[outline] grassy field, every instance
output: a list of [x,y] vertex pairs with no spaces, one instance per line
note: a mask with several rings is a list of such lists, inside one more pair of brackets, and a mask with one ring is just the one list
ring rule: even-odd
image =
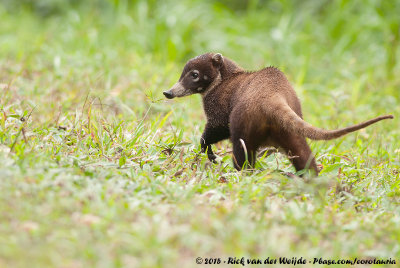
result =
[[[2,0],[0,7],[0,267],[200,267],[195,258],[257,258],[302,257],[312,262],[315,258],[334,259],[394,259],[400,264],[400,75],[400,2],[396,1],[307,1],[117,1]],[[190,58],[209,51],[219,52],[251,70],[273,65],[284,71],[301,98],[305,120],[316,126],[329,129],[353,124],[382,114],[393,114],[395,119],[381,122],[366,129],[332,141],[311,142],[311,147],[323,169],[318,178],[292,179],[283,174],[295,170],[285,156],[276,154],[259,158],[256,172],[236,172],[231,163],[231,146],[228,140],[214,146],[219,164],[211,164],[200,151],[199,141],[205,122],[200,95],[166,101],[161,92],[169,88],[179,77],[185,62]],[[232,266],[222,263],[216,267]]]

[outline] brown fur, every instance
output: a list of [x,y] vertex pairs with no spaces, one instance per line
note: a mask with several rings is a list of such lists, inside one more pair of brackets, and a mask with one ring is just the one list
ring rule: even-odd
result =
[[272,146],[282,149],[289,157],[297,171],[308,168],[313,170],[318,174],[315,159],[305,138],[317,140],[327,140],[337,138],[346,134],[360,129],[384,119],[394,118],[392,115],[381,116],[356,125],[336,130],[326,130],[314,127],[303,120],[300,102],[294,90],[283,73],[276,68],[270,67],[254,72],[246,72],[235,63],[219,54],[208,53],[190,60],[186,64],[179,80],[169,91],[165,91],[164,95],[168,98],[180,97],[200,92],[203,98],[203,103],[207,121],[201,140],[202,151],[207,151],[209,159],[213,161],[217,157],[212,153],[211,144],[230,137],[233,144],[233,157],[235,167],[239,170],[245,165],[247,157],[247,164],[254,168],[257,149],[263,146]]

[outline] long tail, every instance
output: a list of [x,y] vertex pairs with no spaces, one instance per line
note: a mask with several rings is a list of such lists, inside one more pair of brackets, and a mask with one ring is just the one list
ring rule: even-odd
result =
[[393,115],[388,115],[380,116],[370,120],[351,126],[335,130],[326,130],[319,128],[313,126],[302,119],[287,105],[281,105],[275,112],[275,117],[279,122],[280,125],[286,127],[288,131],[297,133],[305,137],[315,140],[327,140],[334,139],[347,134],[358,130],[366,127],[379,121],[386,119],[394,119]]

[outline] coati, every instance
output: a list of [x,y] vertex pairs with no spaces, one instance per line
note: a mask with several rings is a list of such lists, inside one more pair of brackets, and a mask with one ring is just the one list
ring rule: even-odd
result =
[[213,162],[216,158],[210,145],[229,138],[233,144],[233,162],[236,169],[240,170],[244,167],[254,167],[257,149],[262,146],[272,146],[280,149],[288,155],[296,170],[311,169],[318,175],[318,170],[315,159],[305,138],[316,140],[330,140],[365,127],[384,119],[393,119],[392,115],[381,116],[349,127],[335,130],[326,130],[314,127],[303,120],[300,102],[294,90],[283,73],[275,67],[269,67],[253,72],[245,71],[234,62],[218,53],[207,53],[191,59],[187,62],[177,83],[169,90],[162,93],[169,99],[198,93],[202,95],[204,110],[207,118],[207,122],[200,141],[202,152],[207,152],[208,158]]

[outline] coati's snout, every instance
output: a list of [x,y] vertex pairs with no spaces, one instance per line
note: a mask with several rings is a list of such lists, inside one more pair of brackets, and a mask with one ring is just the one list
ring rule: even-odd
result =
[[190,91],[185,90],[185,89],[181,82],[177,82],[172,88],[167,91],[164,91],[163,93],[166,98],[171,99],[177,97],[181,97],[192,94],[192,93],[188,92]]
[[210,89],[210,85],[216,86],[214,81],[218,77],[220,77],[220,68],[223,63],[223,58],[221,54],[217,53],[209,53],[196,57],[188,61],[183,70],[180,78],[178,82],[169,90],[163,92],[164,96],[170,99],[177,97],[181,97],[190,95],[198,93],[203,93]]
[[164,91],[163,93],[166,98],[170,99],[174,98],[173,92],[172,94],[170,91]]

